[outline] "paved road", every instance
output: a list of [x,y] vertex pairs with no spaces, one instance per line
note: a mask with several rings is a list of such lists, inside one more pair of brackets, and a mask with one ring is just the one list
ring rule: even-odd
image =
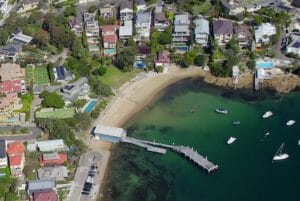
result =
[[29,127],[28,130],[29,128],[29,132],[28,134],[12,135],[0,135],[0,140],[19,141],[24,141],[31,140],[36,138],[43,133],[42,129],[41,129],[38,127]]

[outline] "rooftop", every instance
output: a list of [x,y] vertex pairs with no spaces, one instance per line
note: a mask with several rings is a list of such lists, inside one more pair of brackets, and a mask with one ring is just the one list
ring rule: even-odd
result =
[[195,34],[203,34],[201,33],[209,34],[209,21],[203,18],[198,19],[194,20],[194,23],[196,27],[195,28]]
[[108,35],[103,35],[103,42],[112,43],[116,43],[117,39],[117,38],[116,34],[112,34]]
[[134,2],[125,0],[121,2],[120,5],[120,10],[127,9],[125,8],[130,9],[132,10],[133,8],[133,3]]
[[23,154],[25,152],[25,148],[22,142],[13,142],[8,144],[7,153],[9,155]]
[[150,23],[151,21],[151,12],[138,12],[137,14],[136,23]]
[[97,125],[94,130],[93,133],[96,134],[100,134],[107,135],[115,137],[126,137],[127,131],[122,128],[113,127],[101,125]]
[[124,25],[122,26],[120,26],[119,31],[119,35],[122,36],[131,36],[133,31],[132,20],[126,20],[128,21],[124,21]]
[[55,191],[45,191],[47,192],[43,191],[45,192],[34,192],[33,195],[33,201],[58,201],[58,197]]
[[3,93],[20,92],[21,92],[23,88],[22,86],[24,86],[24,81],[22,80],[6,80],[8,81],[1,82],[0,85],[0,92]]
[[105,25],[103,26],[102,27],[102,34],[108,32],[115,32],[116,30],[116,25]]
[[189,15],[188,13],[182,13],[184,14],[179,14],[175,15],[174,24],[175,25],[185,24],[188,25],[190,24]]
[[18,155],[14,156],[9,156],[9,162],[10,166],[18,166],[22,164],[22,156]]
[[0,158],[5,158],[6,156],[6,141],[4,140],[0,140]]
[[27,182],[27,189],[28,189],[30,193],[38,191],[47,190],[53,190],[51,189],[55,188],[56,184],[54,179],[42,179],[40,180],[32,180]]
[[68,169],[64,166],[57,166],[53,167],[48,167],[40,168],[37,170],[39,179],[56,178],[54,179],[58,180],[62,179],[68,176]]
[[25,77],[25,69],[20,67],[21,66],[15,63],[4,63],[6,64],[1,64],[0,71],[0,76],[1,74],[0,80],[3,81],[12,80],[17,78],[21,78]]
[[217,20],[213,22],[213,30],[215,35],[226,34],[232,35],[233,33],[233,25],[231,21],[227,20]]

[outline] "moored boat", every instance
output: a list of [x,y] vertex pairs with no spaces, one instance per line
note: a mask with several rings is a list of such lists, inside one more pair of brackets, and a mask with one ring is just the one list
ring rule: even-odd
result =
[[264,135],[266,136],[270,135],[270,132],[268,132]]
[[274,114],[270,111],[268,111],[264,113],[262,117],[265,118],[267,118],[273,115]]
[[237,138],[233,137],[231,137],[227,140],[227,144],[231,144],[236,141]]
[[282,153],[283,147],[284,147],[284,143],[283,142],[273,157],[273,161],[285,160],[285,159],[289,158],[289,155],[286,153]]
[[219,108],[221,109],[216,109],[215,112],[222,114],[227,114],[229,112],[225,109]]
[[294,120],[289,120],[286,124],[287,126],[291,126],[297,122]]
[[232,121],[233,125],[239,125],[240,123],[240,121],[233,121],[233,123]]

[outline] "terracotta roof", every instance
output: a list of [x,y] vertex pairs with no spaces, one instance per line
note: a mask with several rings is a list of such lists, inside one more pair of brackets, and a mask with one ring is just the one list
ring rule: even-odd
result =
[[22,157],[23,156],[17,155],[15,156],[10,156],[9,159],[9,165],[12,166],[17,166],[21,165]]
[[57,154],[59,153],[52,153],[48,154],[44,154],[39,157],[40,166],[41,165],[61,165],[65,162],[67,161],[67,154],[63,153]]
[[8,81],[0,82],[0,92],[3,93],[17,92],[21,92],[22,90],[22,80],[6,80]]
[[155,62],[162,63],[170,63],[171,61],[169,55],[169,53],[167,52],[160,52],[158,55],[157,61]]
[[116,34],[112,34],[110,35],[104,35],[103,38],[103,42],[114,43],[116,43],[117,39],[117,38]]
[[115,32],[116,30],[116,25],[104,25],[102,28],[102,33],[111,32]]
[[14,143],[10,143],[8,144],[7,153],[9,155],[20,155],[24,153],[25,152],[25,148],[22,142],[12,142]]
[[13,63],[6,63],[1,65],[0,69],[1,81],[5,81],[14,79],[21,78],[25,77],[25,69],[20,67],[20,65]]
[[58,201],[58,197],[55,191],[49,191],[47,192],[34,192],[33,195],[33,201]]
[[17,100],[18,102],[18,98],[17,93],[12,93],[8,94],[4,95],[6,96],[0,97],[0,109],[4,109],[10,106],[10,105],[14,105]]

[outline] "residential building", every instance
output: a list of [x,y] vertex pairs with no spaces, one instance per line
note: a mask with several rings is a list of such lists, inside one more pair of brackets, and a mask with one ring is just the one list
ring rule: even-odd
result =
[[88,38],[91,37],[99,37],[100,31],[99,24],[98,26],[98,21],[87,21],[86,23],[85,32],[86,30],[86,35]]
[[300,33],[294,33],[292,34],[291,35],[291,40],[292,40],[290,44],[288,44],[286,48],[286,52],[289,53],[296,54],[294,55],[300,56]]
[[53,191],[48,191],[34,192],[32,195],[32,200],[35,201],[57,201],[59,200],[56,191],[52,190]]
[[230,15],[234,15],[241,14],[246,11],[249,12],[253,12],[258,10],[265,6],[269,6],[270,3],[274,2],[274,0],[258,0],[254,1],[236,0],[221,0],[221,4],[223,9],[226,14]]
[[22,45],[20,44],[9,44],[4,47],[0,48],[0,61],[3,61],[9,59],[13,61],[14,62],[16,62],[19,58],[20,53],[21,55],[22,49]]
[[72,31],[78,36],[82,36],[83,32],[83,26],[82,21],[78,18],[73,18],[70,22],[69,24]]
[[159,66],[166,67],[170,65],[171,61],[170,57],[170,53],[166,51],[161,51],[163,52],[159,52],[157,58],[155,62],[155,66],[157,67]]
[[120,3],[120,20],[123,21],[128,20],[132,20],[133,18],[133,2],[131,1],[125,0]]
[[292,0],[292,5],[296,7],[300,8],[300,0]]
[[13,143],[9,143],[7,149],[7,153],[9,161],[10,171],[12,176],[17,177],[21,177],[23,176],[22,173],[24,166],[25,162],[25,158],[24,154],[25,152],[25,148],[22,142],[11,142]]
[[64,166],[57,166],[53,167],[46,167],[40,168],[37,170],[38,178],[41,179],[55,179],[57,181],[61,181],[66,180],[64,179],[68,177],[68,169]]
[[126,137],[127,133],[127,131],[122,128],[112,127],[102,125],[98,125],[94,128],[93,133],[93,134],[95,138],[96,139],[114,143],[119,142],[121,141],[123,137]]
[[208,38],[210,33],[209,30],[209,21],[202,17],[199,18],[194,20],[195,28],[194,32],[195,38],[195,42],[200,45],[205,46],[208,44]]
[[33,37],[26,35],[22,33],[22,30],[18,29],[16,31],[12,33],[10,38],[9,40],[10,42],[19,43],[24,45],[28,45],[33,39]]
[[132,37],[133,33],[133,25],[132,20],[126,20],[125,22],[124,20],[123,26],[120,26],[119,29],[119,38],[122,40],[126,40],[131,37]]
[[0,97],[0,122],[4,122],[12,120],[18,120],[20,113],[15,111],[22,108],[22,103],[20,99],[18,97],[17,93],[8,93],[10,94],[6,94]]
[[70,81],[74,79],[74,74],[71,72],[67,70],[66,69],[64,66],[55,66],[57,67],[53,68],[54,76],[54,81],[59,82],[61,82]]
[[52,166],[63,165],[66,161],[67,163],[67,154],[63,153],[59,153],[53,152],[55,153],[46,153],[42,154],[39,158],[39,162],[41,166]]
[[25,94],[26,90],[25,84],[25,80],[9,80],[1,82],[0,83],[0,93],[8,94],[11,93],[18,93]]
[[7,12],[8,10],[8,0],[0,0],[0,14],[1,12],[4,16]]
[[43,152],[59,151],[63,151],[68,150],[68,148],[64,143],[63,139],[56,139],[54,140],[35,141],[27,144],[27,149],[29,152],[38,151],[36,150]]
[[35,193],[40,192],[55,191],[56,187],[56,183],[54,179],[42,179],[38,180],[33,180],[27,181],[27,190],[29,195],[33,195]]
[[39,0],[24,0],[23,3],[23,7],[22,11],[24,12],[37,8],[38,4],[39,4]]
[[140,12],[138,11],[143,11],[147,9],[147,2],[146,4],[145,0],[136,0],[137,11]]
[[138,12],[137,15],[135,24],[135,28],[137,33],[137,35],[136,39],[139,40],[150,40],[151,26],[151,12]]
[[116,54],[117,38],[116,32],[117,28],[115,25],[104,25],[102,28],[102,38],[104,51],[104,55],[107,56],[112,56]]
[[157,31],[161,31],[161,32],[165,30],[170,24],[169,20],[168,20],[164,11],[163,12],[162,3],[161,1],[158,1],[155,7],[154,20],[154,27]]
[[86,77],[82,77],[75,82],[68,84],[67,84],[61,88],[61,94],[63,98],[66,102],[72,102],[76,100],[77,99],[87,99],[88,97],[89,92],[90,88],[88,84],[88,80]]
[[0,69],[0,81],[6,81],[16,79],[20,79],[25,78],[25,69],[20,67],[20,65],[15,63],[2,63]]
[[220,46],[225,46],[226,42],[227,44],[233,36],[233,25],[231,21],[227,20],[216,20],[213,22],[213,26],[214,38]]
[[175,15],[174,24],[174,30],[172,36],[173,44],[177,49],[177,50],[181,52],[185,52],[189,50],[189,46],[190,28],[189,30],[190,22],[190,17],[188,13],[185,13],[181,14],[177,14]]
[[298,31],[299,33],[300,31],[300,17],[296,17],[296,18],[292,20],[292,23],[291,21],[292,27],[293,29]]
[[94,21],[94,15],[91,13],[87,12],[86,11],[83,15],[84,22],[86,23],[87,22]]
[[104,19],[108,19],[114,17],[115,17],[115,8],[110,6],[106,6],[108,7],[101,7],[100,10],[100,16],[104,18]]
[[6,141],[4,140],[0,140],[0,168],[5,168],[7,165],[8,164],[6,150]]
[[234,25],[234,34],[236,39],[238,43],[240,48],[244,48],[248,46],[251,38],[250,27],[246,25],[241,24],[238,24]]
[[85,31],[86,37],[87,35],[87,39],[88,47],[90,52],[95,51],[99,51],[99,42],[100,30],[98,21],[94,20],[94,15],[90,13],[86,12],[85,14],[84,12]]
[[269,43],[270,41],[270,36],[275,35],[276,33],[276,27],[273,25],[269,23],[264,23],[259,26],[255,28],[255,37],[256,47],[258,47],[258,48],[262,46],[262,44]]

